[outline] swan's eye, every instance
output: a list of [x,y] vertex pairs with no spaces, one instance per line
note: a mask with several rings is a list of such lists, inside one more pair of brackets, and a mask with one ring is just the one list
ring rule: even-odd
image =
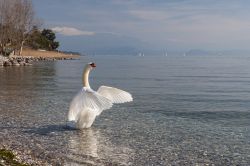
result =
[[96,67],[95,63],[91,63],[90,66],[92,67]]

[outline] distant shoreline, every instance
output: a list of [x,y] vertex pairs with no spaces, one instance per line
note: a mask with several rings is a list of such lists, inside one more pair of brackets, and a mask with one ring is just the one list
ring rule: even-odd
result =
[[57,51],[36,50],[29,49],[25,49],[22,51],[22,55],[16,55],[14,54],[7,57],[1,56],[0,54],[0,66],[25,66],[32,65],[32,62],[35,61],[46,61],[65,60],[69,60],[80,59],[80,55],[74,54],[69,54]]

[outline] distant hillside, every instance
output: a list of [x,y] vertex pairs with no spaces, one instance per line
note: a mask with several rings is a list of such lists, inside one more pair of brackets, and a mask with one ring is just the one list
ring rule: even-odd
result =
[[76,52],[85,53],[89,55],[123,55],[134,54],[141,50],[144,50],[146,44],[133,38],[118,35],[108,34],[104,34],[98,33],[98,34],[91,36],[64,36],[59,34],[57,35],[58,39],[60,42],[60,49],[63,50],[73,50]]
[[210,56],[214,55],[218,56],[223,55],[229,55],[233,56],[242,55],[246,55],[244,56],[250,55],[250,51],[248,50],[224,50],[212,51],[197,49],[193,49],[191,50],[187,52],[186,51],[186,55],[199,56]]

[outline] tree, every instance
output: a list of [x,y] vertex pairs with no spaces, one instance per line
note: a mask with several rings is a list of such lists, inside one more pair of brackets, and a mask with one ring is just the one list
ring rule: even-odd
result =
[[0,54],[6,54],[6,50],[10,49],[13,50],[18,50],[22,51],[22,47],[30,31],[34,25],[35,24],[34,13],[33,9],[32,2],[31,0],[0,0]]
[[56,50],[59,46],[60,45],[58,41],[53,41],[53,43],[51,45],[52,50]]
[[24,44],[25,46],[35,49],[44,49],[42,45],[44,45],[42,41],[46,39],[45,38],[43,39],[42,40],[41,32],[38,28],[37,26],[34,26],[28,36]]
[[42,31],[42,35],[48,39],[50,41],[54,41],[56,37],[55,38],[55,33],[50,29],[43,29]]
[[56,37],[54,32],[52,30],[48,29],[43,29],[41,32],[37,27],[33,27],[33,28],[27,39],[25,43],[25,46],[35,49],[55,50],[59,47],[59,42],[55,41]]
[[55,49],[59,47],[59,42],[53,40],[57,39],[56,38],[55,33],[50,29],[43,29],[42,33],[42,37],[43,35],[49,42],[49,47],[48,45],[49,50],[57,50]]

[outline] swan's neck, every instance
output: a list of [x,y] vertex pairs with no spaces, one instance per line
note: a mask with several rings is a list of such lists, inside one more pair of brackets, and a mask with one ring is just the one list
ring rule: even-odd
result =
[[83,72],[82,79],[83,87],[90,87],[89,82],[89,76],[90,68],[88,67],[86,67]]

